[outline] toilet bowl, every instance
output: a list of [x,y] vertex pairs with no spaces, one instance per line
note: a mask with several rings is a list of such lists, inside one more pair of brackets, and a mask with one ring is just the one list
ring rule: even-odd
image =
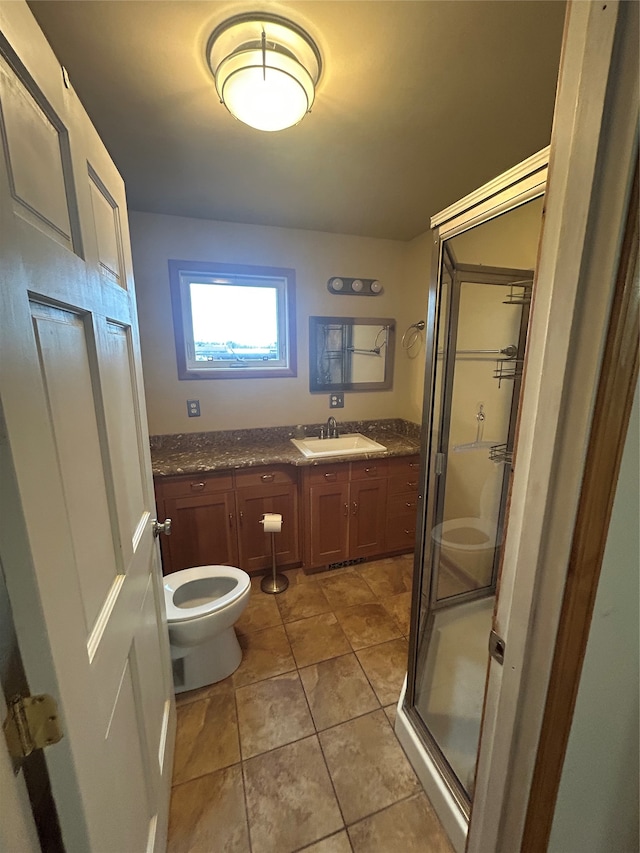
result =
[[249,575],[237,567],[210,565],[191,568],[171,573],[164,578],[165,603],[173,668],[175,693],[179,693],[217,682],[229,676],[241,664],[242,652],[233,626],[247,606],[251,589]]

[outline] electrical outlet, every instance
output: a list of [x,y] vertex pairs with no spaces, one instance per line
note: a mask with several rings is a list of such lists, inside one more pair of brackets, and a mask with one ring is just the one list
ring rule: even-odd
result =
[[330,409],[344,408],[344,393],[340,392],[335,392],[330,395]]
[[187,400],[187,407],[188,417],[200,417],[200,404],[199,400]]

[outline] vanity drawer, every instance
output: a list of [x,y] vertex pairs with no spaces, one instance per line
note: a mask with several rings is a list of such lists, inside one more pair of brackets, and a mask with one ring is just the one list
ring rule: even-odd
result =
[[310,467],[307,471],[307,479],[310,484],[316,485],[322,483],[348,482],[349,478],[349,463],[335,463],[333,464],[323,464]]
[[385,457],[381,459],[377,459],[363,460],[351,463],[351,480],[361,480],[382,477],[386,477],[388,473],[388,461]]
[[[393,495],[388,497],[387,510],[387,514],[389,518],[396,518],[407,515],[408,516],[415,515],[417,511],[417,494],[406,493]],[[415,528],[415,518],[413,525]]]
[[246,487],[253,487],[262,485],[295,484],[297,481],[297,471],[293,466],[287,465],[274,465],[236,470],[235,475],[235,480],[237,488]]
[[396,495],[406,493],[417,493],[419,481],[420,465],[419,456],[415,456],[394,458],[389,460],[390,464],[389,469],[389,495]]
[[218,474],[210,474],[169,477],[156,478],[156,490],[158,498],[166,499],[214,493],[224,491],[232,490],[234,486],[233,475],[232,471]]

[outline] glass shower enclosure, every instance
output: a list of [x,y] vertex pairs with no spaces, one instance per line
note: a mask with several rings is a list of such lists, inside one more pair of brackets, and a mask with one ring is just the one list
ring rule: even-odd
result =
[[512,194],[512,200],[490,207],[490,213],[458,216],[460,224],[435,242],[438,249],[435,280],[429,299],[422,449],[422,471],[418,545],[416,550],[408,677],[402,710],[464,821],[468,821],[472,805],[492,623],[516,442],[518,413],[537,250],[542,223],[544,182],[532,182],[528,191]]

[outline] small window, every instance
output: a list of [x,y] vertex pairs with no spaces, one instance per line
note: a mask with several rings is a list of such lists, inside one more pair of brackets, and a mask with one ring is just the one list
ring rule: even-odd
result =
[[169,267],[178,370],[179,379],[285,377],[296,376],[295,321],[295,271],[290,269],[169,260]]

